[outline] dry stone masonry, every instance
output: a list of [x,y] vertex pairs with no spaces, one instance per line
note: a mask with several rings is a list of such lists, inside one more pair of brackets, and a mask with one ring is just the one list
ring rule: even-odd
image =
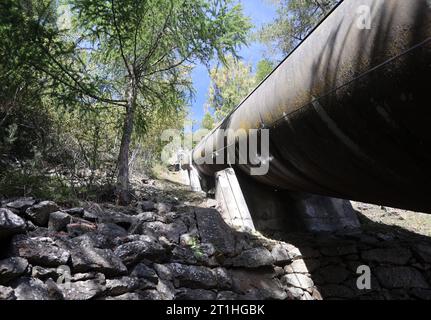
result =
[[[255,232],[240,232],[228,226],[214,207],[214,201],[205,200],[198,206],[181,203],[174,199],[147,199],[127,208],[110,205],[90,204],[81,208],[62,208],[53,202],[24,198],[2,201],[0,211],[0,300],[62,299],[71,300],[103,299],[108,300],[182,299],[232,300],[237,299],[269,299],[292,300],[339,299],[431,299],[431,247],[427,238],[413,238],[404,234],[378,230],[374,232],[363,231],[348,235],[268,234],[272,239]],[[357,289],[357,267],[365,264],[371,268],[371,290]]]

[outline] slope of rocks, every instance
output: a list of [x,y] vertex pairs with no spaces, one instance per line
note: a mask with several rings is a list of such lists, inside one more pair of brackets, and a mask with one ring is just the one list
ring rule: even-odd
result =
[[[201,195],[180,190],[176,193],[163,192],[154,186],[145,188],[138,196],[139,200],[129,207],[119,207],[109,204],[88,203],[79,208],[64,208],[50,201],[41,201],[30,198],[2,200],[0,210],[0,300],[9,299],[31,300],[48,299],[84,300],[97,299],[111,300],[194,299],[216,300],[255,299],[306,300],[325,299],[431,299],[431,239],[398,227],[373,222],[357,211],[364,229],[352,234],[337,235],[284,233],[279,230],[260,230],[266,234],[239,232],[226,224],[217,210],[215,201]],[[357,287],[358,267],[366,265],[371,269],[371,288],[362,290]]]
[[139,201],[131,208],[92,204],[81,208],[62,208],[50,201],[39,201],[29,198],[2,201],[0,212],[0,234],[2,249],[0,259],[0,299],[63,299],[70,300],[107,299],[306,299],[320,298],[311,278],[305,273],[284,274],[283,267],[292,262],[300,261],[301,255],[296,247],[282,242],[272,241],[257,234],[241,233],[232,229],[224,223],[211,200],[204,201],[200,207],[181,205],[174,198],[169,202]]

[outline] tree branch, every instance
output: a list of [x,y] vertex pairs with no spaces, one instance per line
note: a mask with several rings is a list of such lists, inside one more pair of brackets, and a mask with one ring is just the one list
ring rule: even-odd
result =
[[89,91],[88,88],[84,87],[77,78],[66,69],[49,51],[43,44],[39,36],[39,31],[36,34],[36,42],[43,52],[48,58],[51,61],[68,77],[72,80],[75,85],[72,85],[50,72],[45,69],[40,67],[36,64],[29,63],[36,69],[47,74],[54,79],[62,83],[68,87],[73,89],[98,101],[112,104],[121,106],[125,106],[126,100],[116,100],[104,98],[97,95]]
[[[89,92],[84,88],[81,86],[77,87],[67,82],[55,75],[51,72],[43,68],[42,68],[36,64],[31,64],[35,69],[40,71],[46,74],[55,80],[74,90],[75,90],[85,95],[98,101],[124,107],[125,107],[126,100],[114,100],[100,97]],[[60,64],[60,69],[68,75],[68,71],[63,71],[64,70]],[[74,82],[78,84],[75,80]]]
[[[139,14],[135,27],[134,40],[134,54],[133,65],[134,69],[136,67],[137,57],[137,39],[138,33],[140,29],[141,23],[142,21],[146,15],[149,9],[146,9],[141,17]],[[135,6],[137,1],[142,1],[140,0],[135,0]],[[137,8],[135,7],[137,12],[139,12]],[[146,0],[143,0],[145,3],[146,4]]]
[[123,60],[127,69],[128,73],[131,78],[133,78],[133,73],[125,56],[123,49],[124,46],[123,45],[122,39],[116,17],[114,5],[114,0],[111,0],[111,10],[113,17],[114,26],[116,31],[119,42],[120,48],[120,52]]
[[157,73],[165,72],[175,68],[179,66],[184,63],[184,62],[188,60],[189,57],[184,57],[184,58],[177,62],[178,63],[173,64],[168,67],[161,69],[156,70],[152,72],[145,74],[144,73],[144,77],[148,77]]
[[171,17],[174,5],[172,0],[170,2],[170,8],[168,14],[167,14],[162,28],[158,34],[155,40],[152,44],[147,55],[145,56],[140,65],[140,68],[146,64],[150,58],[154,53],[158,47],[160,42],[160,40],[166,30],[167,26],[168,26],[169,18]]

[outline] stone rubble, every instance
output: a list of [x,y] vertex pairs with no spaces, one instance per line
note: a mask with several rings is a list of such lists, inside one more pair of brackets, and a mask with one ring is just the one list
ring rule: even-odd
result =
[[15,234],[24,233],[26,230],[26,224],[24,220],[10,210],[6,208],[0,208],[0,240],[11,236]]
[[[389,234],[362,233],[349,235],[296,235],[285,242],[268,238],[257,232],[240,232],[228,226],[215,207],[214,201],[205,200],[201,207],[182,205],[154,200],[141,201],[127,208],[110,205],[90,204],[84,208],[62,208],[53,202],[24,198],[1,202],[0,214],[0,300],[88,300],[92,299],[111,300],[145,300],[150,299],[213,300],[269,299],[292,300],[348,299],[431,299],[431,256],[430,243],[423,239],[412,244]],[[371,290],[359,290],[356,285],[357,269],[361,265],[369,265],[372,271]]]
[[6,283],[14,279],[23,274],[24,274],[27,269],[28,265],[28,261],[26,259],[18,257],[13,257],[2,260],[0,260],[0,283]]
[[38,226],[44,227],[47,226],[50,216],[51,212],[55,212],[59,209],[57,205],[57,204],[51,201],[43,201],[41,202],[36,204],[28,208],[25,212],[26,217],[28,217],[32,222]]

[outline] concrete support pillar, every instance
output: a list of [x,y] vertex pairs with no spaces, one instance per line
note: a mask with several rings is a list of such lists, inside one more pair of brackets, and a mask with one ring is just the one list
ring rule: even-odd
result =
[[201,179],[198,171],[194,166],[192,160],[192,152],[182,151],[181,151],[178,156],[181,170],[186,170],[188,174],[188,183],[191,187],[192,192],[202,192]]
[[193,192],[202,192],[202,189],[199,174],[196,168],[192,165],[190,165],[188,170],[189,174],[190,185]]
[[233,168],[229,168],[224,170],[217,172],[215,177],[216,181],[215,193],[215,197],[220,207],[221,214],[226,223],[234,227],[239,230],[248,231],[256,230],[255,229],[247,204],[245,200],[240,186]]

